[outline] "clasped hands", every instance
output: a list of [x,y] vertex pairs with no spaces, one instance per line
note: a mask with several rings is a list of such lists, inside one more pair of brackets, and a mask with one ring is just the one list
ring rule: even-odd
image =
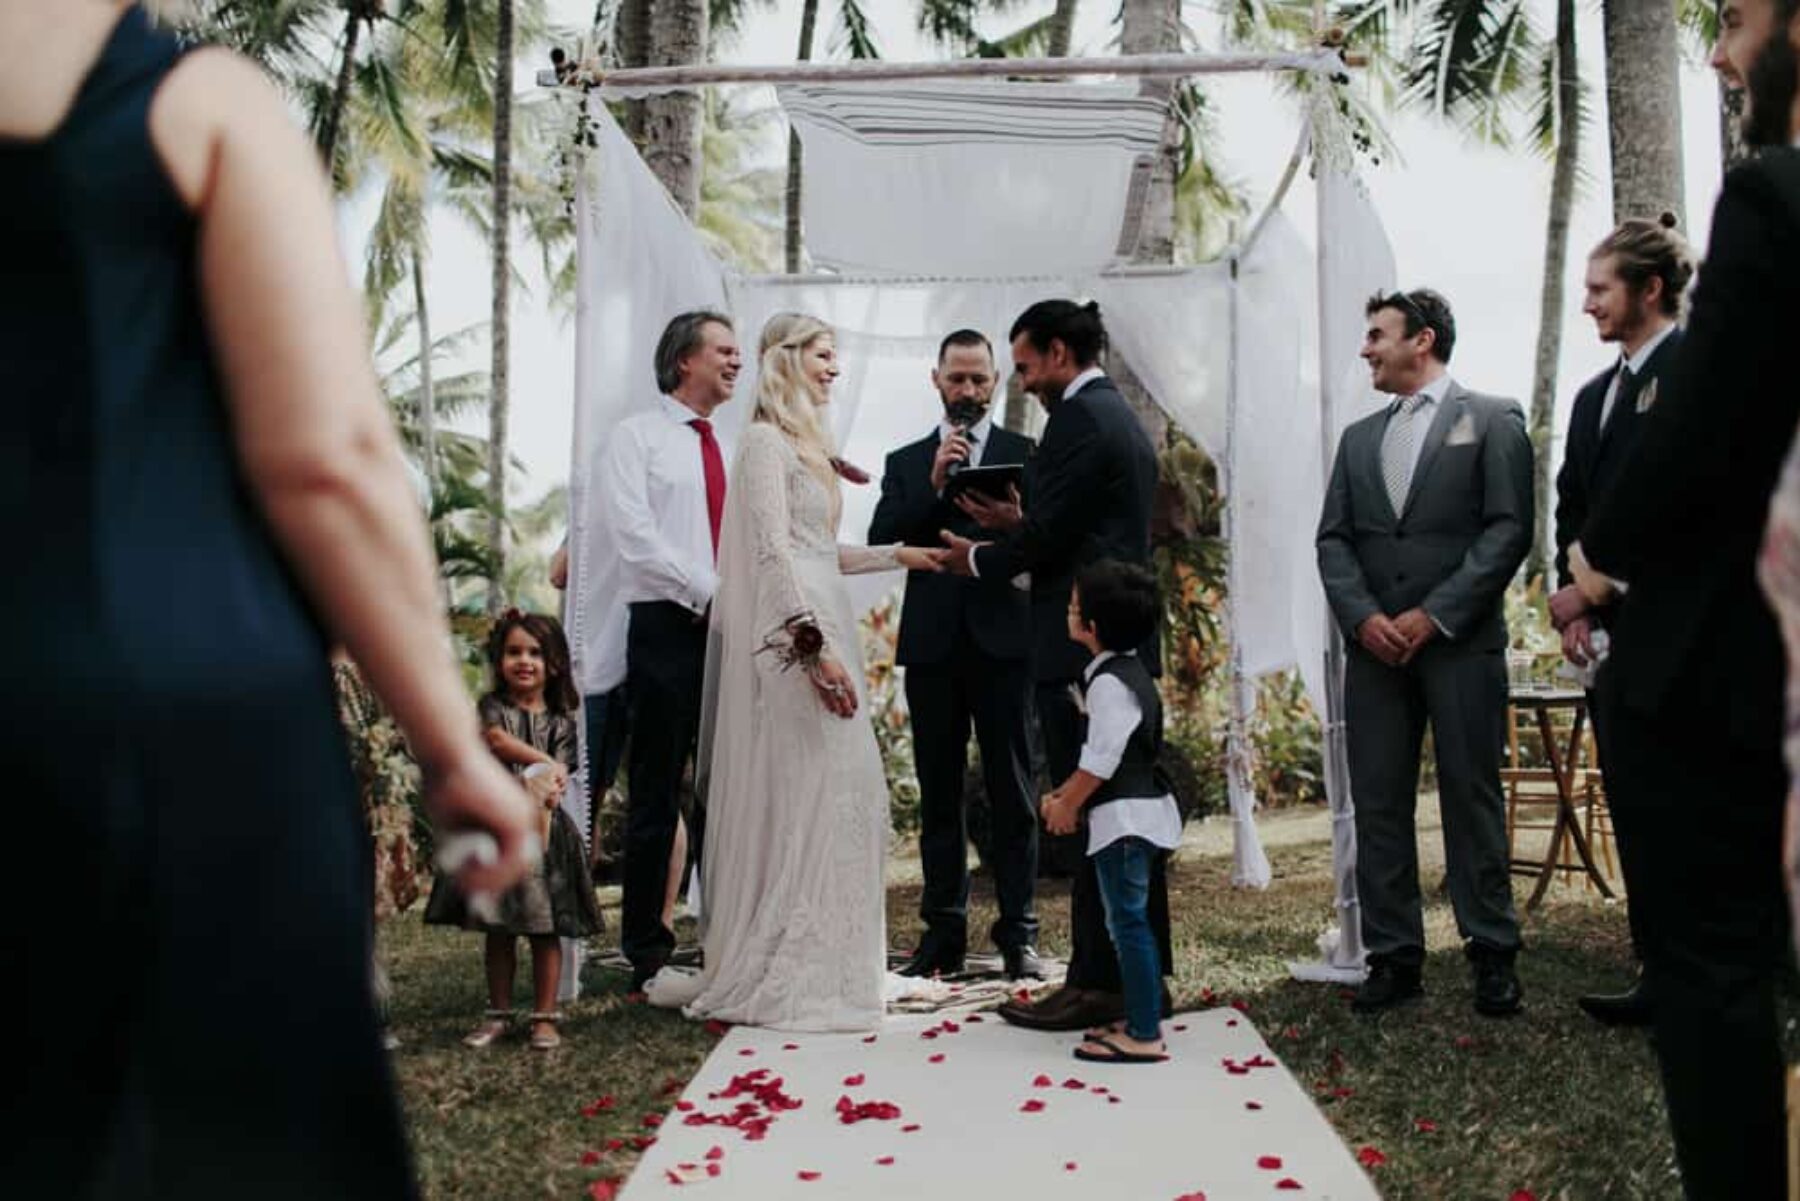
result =
[[1438,636],[1440,632],[1436,624],[1422,607],[1415,607],[1393,617],[1379,612],[1365,619],[1356,629],[1357,641],[1371,654],[1388,666],[1403,666],[1409,663],[1422,647]]
[[1592,641],[1591,611],[1618,596],[1621,587],[1611,578],[1593,568],[1586,557],[1578,541],[1568,548],[1568,562],[1575,581],[1550,595],[1548,606],[1553,627],[1562,635],[1562,649],[1566,658],[1577,666],[1587,667],[1595,657]]

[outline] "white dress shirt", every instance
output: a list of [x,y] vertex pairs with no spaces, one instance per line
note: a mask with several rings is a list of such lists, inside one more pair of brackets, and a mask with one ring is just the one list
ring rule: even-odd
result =
[[[1130,738],[1143,719],[1142,709],[1130,688],[1111,674],[1095,679],[1095,672],[1116,652],[1102,651],[1085,668],[1087,732],[1079,760],[1080,769],[1102,779],[1110,779],[1117,769]],[[1159,848],[1174,849],[1181,841],[1180,813],[1171,795],[1166,793],[1154,797],[1120,797],[1088,810],[1089,837],[1086,854],[1092,855],[1123,837],[1136,836]]]
[[[699,415],[665,394],[654,408],[626,419],[615,428],[601,467],[598,494],[620,556],[620,595],[624,602],[673,601],[696,613],[703,612],[718,587],[700,436],[688,423]],[[732,454],[714,425],[724,466],[728,472]]]
[[[1621,357],[1621,366],[1629,368],[1634,377],[1641,377],[1649,358],[1677,326],[1672,322],[1642,345],[1635,354]],[[1599,427],[1603,432],[1611,415],[1622,377],[1622,372],[1615,371],[1604,398]]]

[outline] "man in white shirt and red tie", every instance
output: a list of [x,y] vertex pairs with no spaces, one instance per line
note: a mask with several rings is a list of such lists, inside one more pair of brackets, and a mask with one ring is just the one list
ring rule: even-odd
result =
[[[662,967],[675,945],[674,933],[662,920],[684,768],[696,742],[703,682],[707,612],[717,585],[716,552],[725,496],[727,451],[712,428],[712,414],[731,397],[742,361],[730,319],[716,312],[696,310],[671,319],[655,349],[655,369],[660,396],[654,407],[622,421],[614,432],[601,469],[599,496],[618,550],[622,598],[629,607],[626,682],[631,708],[621,930],[622,951],[632,965],[634,992]],[[698,862],[705,818],[697,802],[689,830],[693,857]]]

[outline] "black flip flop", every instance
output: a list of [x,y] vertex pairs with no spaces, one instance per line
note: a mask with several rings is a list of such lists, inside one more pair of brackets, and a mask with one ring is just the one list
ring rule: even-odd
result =
[[1169,1061],[1167,1052],[1145,1053],[1128,1051],[1106,1037],[1090,1037],[1086,1042],[1106,1048],[1109,1054],[1098,1054],[1086,1051],[1085,1046],[1077,1046],[1074,1051],[1075,1058],[1088,1062],[1126,1064],[1149,1064]]

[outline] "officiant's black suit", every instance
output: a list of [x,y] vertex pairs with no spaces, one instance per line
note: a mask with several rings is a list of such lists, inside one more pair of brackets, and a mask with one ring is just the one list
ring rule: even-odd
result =
[[[1028,594],[1003,578],[969,579],[947,574],[912,572],[907,577],[895,661],[905,669],[905,691],[914,734],[914,754],[920,788],[920,847],[924,881],[920,909],[932,958],[955,961],[965,953],[969,880],[964,783],[970,724],[977,738],[991,817],[991,866],[1000,916],[991,936],[1002,949],[1032,945],[1038,929],[1033,907],[1038,843],[1028,724],[1031,718],[1030,607]],[[985,536],[978,525],[933,487],[930,475],[942,438],[937,431],[888,455],[868,539],[872,546],[897,542],[938,549],[943,528],[977,540]],[[991,425],[977,460],[984,467],[1027,463],[1034,445],[1028,437]]]
[[[1078,768],[1084,723],[1072,691],[1089,659],[1087,651],[1067,637],[1067,610],[1075,575],[1082,567],[1106,557],[1150,567],[1150,521],[1158,473],[1156,454],[1142,426],[1109,378],[1092,379],[1073,395],[1054,402],[1029,475],[1031,494],[1022,525],[1006,537],[975,552],[976,571],[986,581],[1030,573],[1032,660],[1036,707],[1051,779],[1058,786]],[[1071,951],[1065,987],[1122,995],[1117,957],[1108,933],[1092,860],[1084,855],[1071,894]],[[1150,919],[1157,936],[1165,976],[1173,969],[1165,888],[1152,879]],[[1137,652],[1153,675],[1160,675],[1160,637],[1155,631]]]
[[1640,911],[1646,978],[1653,991],[1655,1036],[1679,1166],[1690,1198],[1785,1197],[1782,1061],[1774,993],[1788,922],[1781,882],[1783,654],[1777,623],[1756,582],[1756,561],[1781,463],[1800,423],[1800,389],[1793,382],[1794,315],[1800,311],[1800,152],[1779,147],[1728,173],[1718,204],[1684,342],[1617,481],[1581,531],[1580,544],[1593,567],[1630,585],[1613,632],[1613,653],[1599,683],[1611,723],[1608,788],[1618,810],[1634,814],[1640,851],[1630,904]]
[[[1684,334],[1679,328],[1670,331],[1647,359],[1642,372],[1623,382],[1603,426],[1601,421],[1606,395],[1623,364],[1616,363],[1583,385],[1574,402],[1562,464],[1556,479],[1555,535],[1557,584],[1560,588],[1573,582],[1566,553],[1590,515],[1609,493],[1636,442],[1646,414],[1637,411],[1640,397],[1655,398],[1660,392],[1663,378],[1674,362]],[[1608,795],[1628,896],[1636,891],[1632,813],[1620,812],[1616,797]],[[1588,711],[1598,749],[1603,779],[1607,778],[1609,726],[1602,689],[1589,691]],[[1590,612],[1594,626],[1610,631],[1617,620],[1621,602]],[[1642,936],[1639,906],[1628,907],[1634,949],[1641,946]]]

